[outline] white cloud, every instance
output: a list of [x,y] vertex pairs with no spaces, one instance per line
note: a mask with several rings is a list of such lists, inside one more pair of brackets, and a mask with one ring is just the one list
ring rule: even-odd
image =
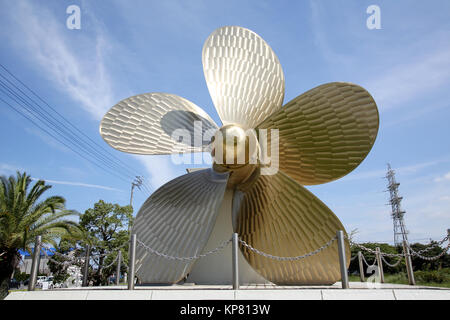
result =
[[[405,175],[417,173],[423,169],[440,164],[440,163],[449,162],[450,160],[447,156],[439,159],[400,167],[397,168],[393,167],[392,169],[397,173],[403,174]],[[380,178],[385,177],[387,171],[387,167],[383,168],[385,169],[381,169],[356,173],[351,173],[341,179],[347,181],[367,179]]]
[[30,2],[21,1],[9,6],[10,16],[14,18],[15,29],[10,33],[11,40],[26,57],[37,64],[44,75],[56,84],[59,89],[67,94],[74,100],[80,102],[82,107],[99,120],[113,104],[115,100],[113,96],[112,84],[105,67],[104,56],[108,43],[104,35],[99,29],[95,30],[94,37],[80,35],[75,43],[68,42],[70,38],[64,35],[65,27],[64,20],[55,16],[42,6],[35,6]]
[[432,90],[440,87],[450,79],[450,47],[445,48],[437,48],[425,55],[416,57],[414,61],[404,64],[398,65],[392,68],[388,68],[383,72],[381,72],[382,76],[377,77],[373,80],[368,81],[365,86],[376,99],[378,105],[387,109],[403,103]]
[[4,163],[0,163],[0,175],[5,175],[7,176],[11,175],[15,175],[16,171],[18,171],[23,172],[24,170],[22,168]]
[[[123,192],[123,190],[111,187],[101,185],[91,184],[81,182],[65,181],[55,180],[32,178],[31,179],[36,181],[37,180],[43,180],[49,183],[67,185],[94,188],[107,190],[112,191],[116,191]],[[26,171],[20,167],[19,167],[5,163],[0,163],[0,175],[7,175],[5,176],[13,175],[15,176],[16,171],[22,172]]]
[[134,157],[140,161],[144,166],[147,171],[150,175],[150,185],[153,190],[157,189],[164,184],[175,178],[179,175],[171,164],[170,156],[166,155],[134,155]]
[[47,183],[59,184],[64,185],[76,186],[101,189],[112,191],[116,191],[123,192],[125,191],[119,189],[106,186],[85,183],[79,182],[66,181],[54,180],[45,179],[31,178],[33,180],[43,180]]
[[450,172],[447,173],[442,176],[438,177],[434,179],[435,182],[450,181]]
[[353,60],[351,56],[344,54],[338,53],[330,44],[327,38],[327,36],[323,28],[323,17],[321,16],[323,9],[321,3],[317,1],[310,1],[311,15],[311,24],[315,44],[318,48],[320,52],[325,60],[332,64],[338,64],[347,66],[351,64]]

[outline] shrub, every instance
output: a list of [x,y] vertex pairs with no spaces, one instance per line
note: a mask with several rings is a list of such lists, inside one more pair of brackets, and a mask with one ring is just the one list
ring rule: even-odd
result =
[[416,271],[415,273],[415,277],[417,281],[417,282],[432,283],[440,283],[449,282],[450,280],[450,273],[448,269],[441,269],[443,270],[423,271]]

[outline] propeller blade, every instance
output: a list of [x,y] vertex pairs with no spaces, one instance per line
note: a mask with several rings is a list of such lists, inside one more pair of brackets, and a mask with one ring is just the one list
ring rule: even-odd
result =
[[[195,104],[183,98],[173,94],[161,93],[147,93],[130,97],[121,101],[110,109],[103,118],[100,125],[100,134],[109,145],[118,150],[129,153],[140,154],[169,154],[183,152],[201,152],[206,149],[210,141],[202,141],[206,131],[213,130],[211,136],[218,127],[208,114]],[[172,139],[172,135],[178,132],[186,132],[185,137],[176,141]],[[198,130],[193,129],[196,123]],[[184,130],[174,132],[178,129]]]
[[[211,169],[205,169],[192,172],[174,179],[161,187],[148,198],[139,211],[131,231],[137,235],[137,239],[152,249],[164,254],[177,257],[192,257],[201,253],[209,238],[219,211],[225,191],[229,173],[221,174],[217,173]],[[181,280],[190,270],[196,260],[187,261],[171,260],[148,252],[143,247],[138,245],[136,249],[136,274],[143,283],[175,283]]]
[[[271,163],[285,173],[303,185],[314,185],[333,181],[351,172],[362,162],[371,149],[375,141],[379,126],[379,116],[377,107],[373,98],[364,88],[350,83],[334,82],[321,85],[312,89],[292,100],[282,108],[258,125],[258,129],[279,129],[279,164]],[[268,141],[270,146],[270,137]]]
[[[233,208],[239,208],[236,219],[236,229],[241,239],[251,246],[265,253],[281,257],[296,257],[316,250],[325,244],[336,235],[337,230],[345,230],[340,221],[329,208],[310,192],[282,172],[272,175],[261,175],[256,182],[249,188],[235,193]],[[280,285],[286,284],[293,285],[332,284],[341,278],[340,272],[337,241],[334,241],[331,245],[315,255],[295,261],[280,261],[259,255],[241,244],[240,248],[244,256],[251,266],[267,280]],[[350,247],[346,239],[346,247],[347,267],[350,262]]]
[[204,73],[209,91],[217,111],[224,125],[234,123],[251,129],[281,107],[284,96],[284,75],[278,59],[274,52],[262,38],[251,30],[236,26],[225,26],[214,31],[205,42],[202,53],[202,58]]

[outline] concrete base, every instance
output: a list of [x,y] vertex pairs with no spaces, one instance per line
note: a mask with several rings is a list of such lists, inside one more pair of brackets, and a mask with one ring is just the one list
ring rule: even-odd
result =
[[201,285],[143,286],[136,286],[134,290],[127,290],[127,286],[94,287],[74,289],[60,289],[41,291],[19,291],[10,293],[4,300],[450,300],[450,289],[443,288],[389,284],[379,284],[376,289],[367,288],[367,283],[350,282],[350,289],[341,289],[341,283],[337,283],[331,286],[296,286],[254,285],[241,286],[241,290],[233,290],[230,285]]

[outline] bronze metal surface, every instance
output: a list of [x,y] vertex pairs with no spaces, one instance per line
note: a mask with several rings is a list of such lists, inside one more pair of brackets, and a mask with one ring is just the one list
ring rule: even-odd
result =
[[334,82],[321,85],[306,92],[291,101],[257,126],[261,129],[279,129],[279,169],[303,185],[315,185],[335,180],[349,173],[359,165],[371,150],[377,135],[379,124],[379,118],[377,106],[371,95],[363,88],[355,84],[340,82]]
[[[215,172],[210,168],[192,172],[181,176],[168,182],[153,193],[140,208],[133,226],[132,233],[136,233],[139,240],[154,250],[170,256],[181,257],[191,257],[201,253],[209,238],[215,222],[226,188],[228,173],[220,174]],[[195,260],[187,261],[181,261],[173,260],[151,254],[139,245],[136,250],[136,274],[143,283],[175,283],[182,279],[190,270]]]
[[[258,180],[250,187],[237,192],[233,200],[233,210],[238,210],[236,231],[244,241],[262,252],[277,256],[288,257],[296,257],[313,251],[319,248],[335,236],[337,230],[345,230],[340,221],[329,208],[310,192],[282,172],[273,175],[259,176]],[[242,245],[240,247],[246,259],[253,268],[266,279],[276,284],[283,285],[330,284],[339,280],[341,276],[339,266],[337,242],[335,240],[329,247],[315,255],[295,261],[278,261],[255,253]],[[350,249],[348,240],[345,241],[347,268],[350,262]]]
[[[255,248],[271,255],[288,257],[302,255],[316,250],[335,236],[337,230],[345,230],[340,221],[328,207],[301,185],[315,185],[335,180],[349,173],[361,163],[374,145],[379,125],[379,115],[375,101],[366,90],[355,84],[340,82],[327,83],[308,91],[281,107],[284,99],[284,74],[278,59],[268,44],[254,32],[237,26],[227,26],[215,30],[204,43],[202,54],[203,69],[209,91],[223,125],[220,129],[206,112],[188,100],[172,94],[160,93],[148,93],[124,99],[110,109],[101,122],[100,133],[104,140],[114,148],[124,152],[142,154],[163,154],[210,151],[214,144],[203,140],[205,132],[225,133],[216,145],[222,145],[223,154],[212,151],[214,159],[222,159],[234,152],[232,161],[214,161],[212,169],[197,171],[174,179],[153,193],[142,206],[137,216],[133,229],[140,240],[153,249],[171,256],[183,257],[196,255],[202,251],[212,231],[226,187],[235,189],[231,216],[233,227],[242,239]],[[261,256],[242,246],[243,254],[253,268],[266,279],[277,284],[331,284],[340,279],[337,241],[317,254],[297,261],[280,261]],[[189,272],[193,262],[178,261],[148,254],[141,246],[137,248],[137,274],[143,282],[176,283]],[[265,156],[256,162],[250,161],[254,153],[241,136],[241,130],[255,129],[279,129],[279,157],[271,157],[272,163],[265,163]],[[268,130],[268,146],[258,142],[256,152],[264,155],[276,144]],[[191,139],[172,138],[176,129],[183,129]],[[349,245],[346,240],[347,267],[350,259]],[[237,133],[230,143],[222,138]],[[267,175],[267,167],[275,169],[275,174]],[[195,123],[202,123],[202,130],[195,130]],[[239,161],[239,155],[245,155],[243,162]]]
[[282,106],[285,88],[284,74],[280,63],[276,55],[268,44],[255,32],[239,26],[224,26],[213,31],[204,43],[202,54],[203,67],[205,78],[210,94],[223,125],[232,123],[239,124],[247,129],[253,128],[259,123]]
[[[111,147],[124,152],[136,154],[169,154],[183,152],[199,152],[207,150],[210,141],[203,141],[204,133],[209,130],[218,130],[217,126],[207,113],[193,103],[188,100],[173,94],[153,92],[130,97],[119,102],[108,111],[103,118],[100,125],[100,133],[102,137]],[[188,133],[190,141],[180,141],[172,139],[172,134],[181,129]],[[195,131],[195,122],[202,125],[200,129]]]

